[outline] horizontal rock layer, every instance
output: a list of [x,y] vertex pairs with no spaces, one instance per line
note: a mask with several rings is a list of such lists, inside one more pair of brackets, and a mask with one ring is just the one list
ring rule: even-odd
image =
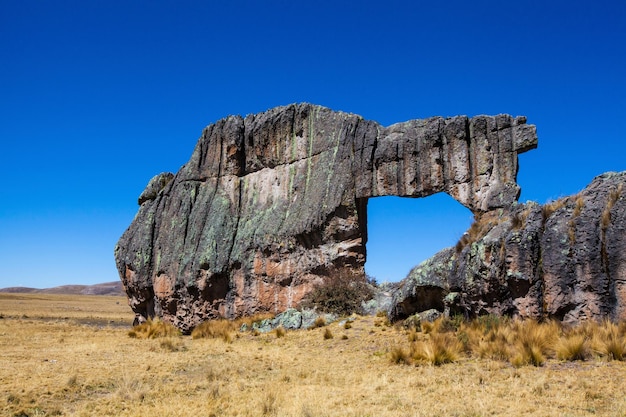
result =
[[262,311],[279,312],[298,304],[320,279],[345,268],[362,273],[366,255],[368,198],[387,195],[421,197],[444,191],[477,214],[509,206],[516,201],[520,191],[516,181],[518,154],[537,146],[536,129],[523,118],[504,115],[413,120],[385,127],[357,116],[309,104],[298,104],[273,109],[256,115],[227,117],[205,128],[189,161],[175,174],[164,173],[153,178],[139,198],[139,212],[115,248],[116,264],[133,309],[140,319],[158,314],[187,332],[204,319],[240,316]]

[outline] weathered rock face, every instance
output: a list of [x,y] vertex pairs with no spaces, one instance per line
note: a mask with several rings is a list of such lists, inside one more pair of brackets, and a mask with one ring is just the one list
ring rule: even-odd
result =
[[243,117],[233,115],[205,128],[189,161],[175,174],[161,174],[152,179],[139,199],[140,209],[131,225],[121,238],[115,250],[116,263],[132,307],[140,318],[158,314],[187,332],[204,319],[220,317],[232,317],[262,311],[278,312],[297,305],[319,279],[346,268],[362,272],[365,261],[367,199],[387,195],[419,197],[445,191],[476,214],[509,206],[516,201],[520,191],[516,181],[518,153],[534,148],[537,144],[535,128],[522,117],[513,118],[505,115],[414,120],[385,127],[357,116],[307,104],[299,104],[276,108],[260,114]]
[[498,210],[481,215],[455,248],[446,249],[431,259],[414,268],[395,293],[390,311],[392,318],[399,319],[431,308],[471,316],[490,313],[535,318],[554,318],[568,322],[576,322],[587,319],[610,318],[616,320],[626,320],[626,199],[624,195],[626,172],[604,174],[594,179],[592,183],[580,193],[543,206],[533,203],[515,205],[509,210]]

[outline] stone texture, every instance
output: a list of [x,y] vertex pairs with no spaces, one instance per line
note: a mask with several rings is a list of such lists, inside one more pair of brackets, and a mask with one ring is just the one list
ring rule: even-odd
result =
[[198,141],[190,159],[175,175],[165,173],[153,178],[139,198],[140,207],[135,219],[121,238],[115,250],[116,263],[130,303],[139,320],[157,314],[187,332],[203,320],[220,317],[230,318],[265,311],[280,312],[297,305],[320,279],[345,268],[362,273],[366,252],[368,198],[387,195],[419,197],[445,191],[476,214],[507,207],[516,201],[520,191],[516,181],[518,154],[536,147],[536,129],[523,118],[504,115],[413,120],[385,127],[357,116],[309,104],[295,104],[244,117],[230,116],[207,127]]
[[538,318],[552,318],[573,323],[581,320],[610,318],[616,320],[626,320],[626,199],[623,194],[626,172],[604,174],[594,179],[591,184],[578,194],[541,206],[534,202],[514,205],[508,210],[498,210],[480,215],[470,230],[466,240],[461,240],[457,247],[444,250],[431,259],[413,269],[394,294],[390,314],[391,318],[397,320],[431,308],[450,314],[459,313],[469,316],[491,314]]
[[[287,330],[310,329],[315,326],[315,322],[318,318],[322,317],[326,325],[332,323],[338,319],[335,314],[319,313],[315,310],[307,309],[302,309],[302,311],[293,308],[290,308],[278,314],[273,318],[263,319],[259,321],[253,322],[251,328],[261,333],[266,333],[281,327]],[[245,331],[249,330],[248,326],[244,324],[239,331]]]

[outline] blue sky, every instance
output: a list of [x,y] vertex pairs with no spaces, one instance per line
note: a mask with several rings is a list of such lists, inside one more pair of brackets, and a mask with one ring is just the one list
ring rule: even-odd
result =
[[[188,159],[204,126],[230,114],[256,113],[275,106],[306,101],[361,115],[386,125],[415,118],[506,113],[525,116],[538,128],[539,148],[521,156],[518,181],[522,187],[522,200],[544,201],[577,192],[603,171],[625,171],[626,53],[626,3],[622,1],[471,1],[300,2],[286,1],[29,1],[0,0],[0,171],[0,286],[46,287],[71,283],[89,284],[117,280],[112,248],[137,211],[136,199],[150,178],[161,171],[177,171]],[[387,198],[370,200],[367,271],[380,281],[401,279],[411,267],[443,247],[453,245],[471,221],[471,213],[445,195],[416,200]]]

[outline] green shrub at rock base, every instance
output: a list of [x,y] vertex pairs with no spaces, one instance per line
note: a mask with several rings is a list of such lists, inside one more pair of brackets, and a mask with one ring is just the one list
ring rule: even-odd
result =
[[305,301],[302,303],[302,307],[309,308],[316,308],[320,311],[342,315],[346,315],[362,312],[362,303],[370,299],[373,295],[371,287],[366,276],[362,274],[354,273],[348,269],[342,269],[325,278],[321,284],[316,285]]

